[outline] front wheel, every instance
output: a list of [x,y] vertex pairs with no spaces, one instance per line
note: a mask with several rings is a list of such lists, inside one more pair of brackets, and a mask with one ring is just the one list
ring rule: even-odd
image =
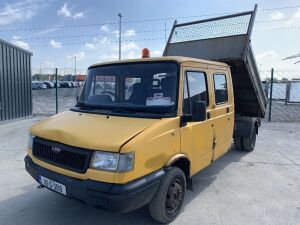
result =
[[176,167],[172,167],[167,173],[158,190],[149,204],[149,212],[153,219],[161,223],[168,223],[172,221],[176,218],[180,211],[184,199],[186,188],[186,179],[185,175],[182,170]]

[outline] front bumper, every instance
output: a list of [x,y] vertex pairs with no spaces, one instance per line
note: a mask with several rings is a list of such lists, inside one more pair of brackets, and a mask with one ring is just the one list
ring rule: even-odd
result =
[[78,199],[88,204],[112,211],[124,213],[134,210],[143,206],[151,200],[156,192],[166,173],[165,169],[161,169],[143,177],[126,184],[115,184],[89,180],[81,180],[69,177],[46,169],[34,163],[28,155],[25,158],[25,167],[27,172],[37,181],[39,180],[39,176],[41,175],[65,185],[67,190],[67,197]]

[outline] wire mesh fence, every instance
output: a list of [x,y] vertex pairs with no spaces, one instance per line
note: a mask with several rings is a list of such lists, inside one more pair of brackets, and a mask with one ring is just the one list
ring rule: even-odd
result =
[[[273,86],[272,84],[271,75],[271,71],[261,71],[261,76],[264,77],[263,85],[265,90],[266,95],[268,98],[268,104],[266,116],[266,120],[270,121],[279,122],[300,122],[300,71],[274,70],[273,79]],[[271,87],[272,89],[272,96],[271,93]],[[271,108],[269,107],[271,102]]]
[[210,20],[185,24],[178,26],[174,29],[174,35],[172,36],[171,43],[176,43],[186,41],[200,40],[214,38],[229,36],[236,35],[247,34],[250,21],[251,17],[251,14],[242,15],[231,17],[227,17],[220,19],[214,20]]
[[[57,83],[56,80],[56,68],[33,68],[32,71],[32,82],[33,114],[36,115],[52,115],[57,112],[61,112],[66,111],[75,106],[77,96],[79,96],[81,90],[85,79],[85,72],[83,69],[67,68],[57,69]],[[76,76],[74,75],[76,70]]]
[[[82,69],[76,69],[76,76],[72,75],[75,73],[75,68],[63,68],[57,70],[57,80],[58,78],[57,87],[57,102],[56,99],[56,68],[36,68],[32,70],[32,79],[33,111],[34,115],[52,115],[56,113],[56,109],[60,112],[66,111],[75,106],[77,97],[80,93],[85,79],[85,75],[86,71]],[[265,93],[268,99],[268,103],[265,121],[269,120],[276,122],[300,122],[300,71],[274,70],[272,99],[270,95],[271,89],[271,70],[264,70],[260,72]],[[271,100],[272,102],[271,112],[269,107]]]

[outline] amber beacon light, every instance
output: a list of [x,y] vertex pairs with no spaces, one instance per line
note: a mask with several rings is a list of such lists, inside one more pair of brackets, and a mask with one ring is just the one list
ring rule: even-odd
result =
[[142,51],[142,58],[150,58],[150,52],[148,48],[144,48]]

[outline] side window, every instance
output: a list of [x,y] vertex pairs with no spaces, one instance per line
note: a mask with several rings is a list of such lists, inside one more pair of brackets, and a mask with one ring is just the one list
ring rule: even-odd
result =
[[205,101],[207,106],[208,104],[208,98],[207,85],[206,74],[203,72],[188,71],[187,73],[186,71],[186,80],[184,88],[184,107],[183,111],[185,114],[189,114],[194,102],[201,101]]
[[214,74],[214,79],[215,97],[215,101],[217,105],[220,104],[228,102],[228,94],[227,85],[226,76],[223,74]]

